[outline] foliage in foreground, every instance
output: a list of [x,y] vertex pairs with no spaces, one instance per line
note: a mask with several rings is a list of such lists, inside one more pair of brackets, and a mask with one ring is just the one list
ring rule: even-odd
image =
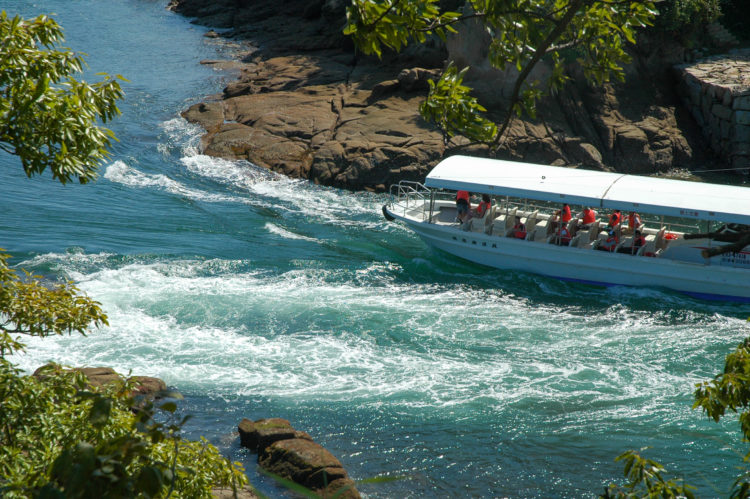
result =
[[[211,486],[231,487],[235,490],[248,482],[239,463],[230,463],[207,441],[194,442],[181,438],[181,429],[188,418],[177,419],[174,401],[155,404],[132,397],[133,384],[124,380],[101,389],[90,388],[82,374],[51,366],[37,377],[23,375],[8,357],[25,349],[22,336],[44,336],[78,333],[85,335],[90,328],[109,324],[100,304],[84,295],[71,283],[52,285],[28,274],[20,276],[8,264],[9,255],[0,248],[0,497],[80,498],[173,497],[210,497]],[[63,40],[61,27],[44,15],[30,21],[17,17],[11,18],[2,10],[0,20],[0,149],[18,156],[28,176],[41,173],[49,166],[54,179],[64,184],[75,178],[83,184],[94,178],[114,134],[98,125],[120,114],[115,103],[122,95],[116,76],[91,85],[71,76],[83,69],[84,59],[57,45]]]
[[66,48],[58,47],[63,40],[62,29],[55,21],[43,15],[29,21],[17,16],[10,18],[5,11],[0,11],[0,109],[0,149],[20,157],[26,175],[41,174],[46,168],[50,169],[54,178],[63,183],[76,179],[82,184],[94,179],[99,165],[108,155],[108,148],[115,137],[111,131],[99,125],[100,121],[105,123],[119,114],[116,102],[123,94],[118,82],[121,77],[104,75],[102,81],[93,84],[77,80],[72,76],[82,71],[85,64],[83,58]]
[[[744,442],[750,441],[750,338],[746,338],[736,349],[726,357],[724,371],[713,379],[696,385],[694,408],[701,408],[707,416],[717,422],[729,411],[737,414]],[[624,486],[610,485],[601,497],[606,498],[661,498],[694,497],[692,492],[695,488],[672,479],[668,480],[664,478],[665,469],[658,462],[643,458],[638,452],[629,450],[616,459],[625,462],[624,474],[629,482]],[[747,465],[750,460],[750,451],[744,457],[745,468],[732,485],[730,498],[750,498],[750,469]]]
[[[636,30],[651,24],[657,11],[652,0],[525,0],[521,2],[502,0],[466,0],[471,11],[457,12],[441,12],[438,0],[354,0],[347,10],[347,25],[344,31],[364,53],[381,56],[385,49],[399,51],[412,42],[422,43],[433,34],[443,38],[457,29],[480,29],[488,33],[488,46],[477,50],[487,52],[489,63],[496,68],[515,67],[517,71],[508,110],[500,127],[485,119],[466,119],[466,114],[451,112],[451,108],[464,108],[471,114],[478,114],[483,109],[474,103],[468,92],[455,92],[450,80],[455,80],[455,72],[446,71],[441,79],[432,86],[422,111],[426,119],[432,118],[447,139],[458,133],[474,140],[498,144],[514,116],[525,112],[533,117],[536,111],[536,103],[545,94],[557,92],[568,79],[564,70],[565,60],[575,56],[588,82],[600,84],[613,78],[624,79],[623,65],[631,60],[625,49],[627,43],[635,44]],[[552,69],[545,81],[529,81],[533,69],[543,58]],[[461,24],[470,20],[481,25]],[[435,112],[436,108],[445,108],[445,112]]]
[[5,356],[25,349],[19,335],[42,336],[75,332],[85,334],[89,325],[107,325],[107,320],[98,303],[83,295],[71,284],[48,287],[32,276],[21,279],[7,264],[8,255],[0,251],[0,497],[167,497],[210,497],[211,486],[240,487],[248,482],[239,463],[231,463],[221,456],[217,449],[204,440],[197,442],[181,439],[180,431],[187,418],[178,419],[175,415],[176,405],[171,400],[158,405],[132,397],[133,384],[124,380],[99,390],[90,389],[82,373],[62,369],[54,365],[48,367],[37,377],[23,375]]

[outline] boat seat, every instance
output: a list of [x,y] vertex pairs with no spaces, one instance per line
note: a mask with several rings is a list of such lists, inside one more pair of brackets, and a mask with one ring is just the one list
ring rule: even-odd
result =
[[666,242],[664,238],[665,233],[667,228],[663,227],[657,232],[657,233],[655,237],[655,246],[656,250],[661,250],[665,248],[666,246]]
[[588,239],[586,242],[588,243],[596,241],[598,235],[600,230],[600,223],[598,220],[591,224],[591,225],[588,231]]
[[494,220],[491,226],[491,233],[501,236],[505,234],[505,221],[502,215]]
[[537,224],[533,237],[533,241],[540,242],[540,241],[544,241],[548,236],[547,237],[547,232],[546,223],[542,225]]
[[528,239],[528,234],[534,232],[537,224],[538,216],[538,210],[534,212],[527,218],[527,219],[526,223],[525,223],[527,231],[527,237]]
[[483,217],[475,217],[470,219],[471,225],[471,230],[477,232],[484,232],[486,224],[487,224],[488,220],[491,220],[490,214],[490,210],[488,210]]
[[[646,244],[642,247],[641,247],[637,253],[638,256],[656,256],[657,252],[654,240],[649,241],[647,240]],[[652,235],[648,237],[653,237]]]
[[627,248],[632,247],[633,237],[626,237],[622,239],[621,239],[620,243],[616,246],[614,252],[617,253],[619,252],[621,248]]
[[490,209],[488,218],[486,218],[483,229],[484,233],[489,235],[492,234],[493,230],[494,221],[496,217],[496,206],[493,204]]
[[510,210],[505,218],[505,227],[503,232],[505,233],[513,227],[515,223],[515,217],[517,213],[517,208],[512,208],[514,209]]
[[592,241],[591,241],[587,238],[585,234],[583,235],[582,235],[577,244],[577,247],[581,249],[590,249],[594,247],[594,246],[597,242],[596,238]]

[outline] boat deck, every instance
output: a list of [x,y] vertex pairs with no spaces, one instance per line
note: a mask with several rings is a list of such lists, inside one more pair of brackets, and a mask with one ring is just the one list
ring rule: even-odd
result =
[[[560,244],[557,232],[558,223],[550,215],[536,211],[526,211],[515,208],[501,211],[493,209],[484,217],[474,217],[463,223],[457,222],[457,209],[453,206],[438,206],[437,212],[433,214],[431,222],[438,225],[453,227],[460,231],[477,232],[500,237],[514,237],[513,230],[516,216],[520,217],[527,230],[526,240],[531,242],[553,244]],[[584,249],[598,249],[608,236],[607,225],[598,220],[585,229],[579,229],[578,219],[573,218],[567,225],[571,240],[568,246]],[[641,231],[646,239],[646,244],[633,254],[640,256],[659,257],[671,243],[680,244],[682,232],[667,232],[665,228],[656,229],[642,226]],[[619,242],[614,251],[622,250],[632,247],[633,237],[631,231],[618,225],[615,229],[619,235]],[[423,209],[410,210],[412,216],[422,214]]]

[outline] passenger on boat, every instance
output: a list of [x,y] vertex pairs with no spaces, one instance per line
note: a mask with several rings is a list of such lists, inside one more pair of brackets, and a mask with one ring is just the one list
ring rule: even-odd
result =
[[646,242],[645,238],[642,234],[640,230],[635,230],[632,246],[628,247],[622,247],[618,249],[618,253],[624,253],[634,255],[638,252],[641,247],[645,246]]
[[579,230],[584,229],[588,229],[592,223],[596,221],[597,212],[589,207],[585,207],[582,212],[577,215],[580,220],[578,227]]
[[461,191],[457,191],[456,199],[457,219],[456,221],[461,222],[466,222],[471,216],[470,212],[471,208],[470,203],[470,195],[468,191],[459,190]]
[[547,228],[547,236],[548,236],[557,230],[559,223],[567,224],[571,220],[572,216],[569,204],[565,203],[563,206],[562,210],[557,210],[550,219]]
[[515,224],[513,228],[513,237],[520,239],[525,239],[527,234],[526,227],[521,221],[521,217],[517,216],[515,218]]
[[563,206],[561,216],[561,221],[566,224],[571,220],[572,216],[569,204],[565,203]]
[[557,245],[568,246],[572,238],[570,233],[566,225],[562,225],[557,236]]
[[623,218],[622,215],[621,210],[617,209],[610,215],[608,225],[613,228],[615,227],[622,222]]
[[632,211],[628,217],[628,232],[632,232],[636,229],[640,228],[642,224],[640,216],[636,212]]
[[613,252],[619,243],[619,238],[617,233],[615,229],[610,229],[607,236],[606,240],[600,243],[596,248],[600,250],[605,251]]
[[485,213],[490,209],[491,205],[491,200],[489,194],[482,194],[482,202],[479,203],[476,210],[476,216],[480,217],[484,217]]

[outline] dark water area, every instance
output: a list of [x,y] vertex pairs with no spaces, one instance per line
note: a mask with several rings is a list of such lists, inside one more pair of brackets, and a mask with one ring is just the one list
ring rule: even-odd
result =
[[54,279],[73,279],[80,288],[103,304],[111,325],[86,337],[64,337],[30,341],[28,353],[13,359],[29,372],[50,359],[71,365],[110,366],[122,372],[159,376],[186,395],[182,410],[193,415],[187,430],[191,437],[205,436],[233,459],[243,462],[254,485],[273,498],[291,495],[256,472],[255,456],[239,448],[235,425],[243,418],[282,417],[311,435],[341,460],[354,479],[403,475],[400,481],[360,486],[367,497],[593,497],[623,473],[614,458],[625,450],[650,446],[647,455],[697,486],[700,497],[726,496],[746,449],[732,415],[718,425],[691,409],[693,385],[721,371],[725,355],[750,333],[749,306],[700,301],[658,289],[598,288],[476,266],[432,250],[403,227],[384,221],[380,212],[385,196],[336,190],[281,177],[247,163],[218,160],[198,153],[200,130],[181,119],[178,113],[203,97],[220,91],[230,76],[199,64],[200,60],[228,57],[235,48],[202,36],[204,30],[165,10],[165,2],[138,0],[111,2],[47,0],[33,3],[12,0],[2,8],[25,16],[54,12],[65,29],[67,45],[87,53],[91,80],[100,70],[126,76],[123,115],[110,126],[120,139],[95,184],[59,186],[48,175],[27,180],[16,158],[0,155],[0,244],[14,256],[13,263]]

